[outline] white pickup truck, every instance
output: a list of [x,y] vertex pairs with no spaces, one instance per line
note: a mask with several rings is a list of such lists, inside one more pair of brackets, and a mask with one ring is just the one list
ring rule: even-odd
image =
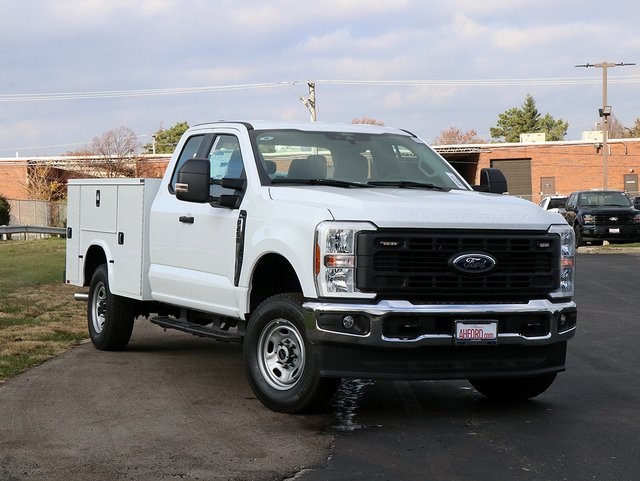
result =
[[162,179],[69,180],[66,283],[90,288],[76,297],[88,301],[88,327],[93,344],[100,350],[119,350],[127,347],[135,319],[144,316],[159,325],[227,342],[242,342],[246,375],[255,394],[267,407],[280,412],[309,412],[327,403],[343,377],[414,379],[468,379],[480,393],[499,399],[528,399],[545,391],[565,365],[566,345],[576,330],[577,310],[573,301],[575,234],[559,214],[546,212],[529,201],[479,190],[502,192],[491,169],[481,173],[487,184],[474,189],[439,155],[410,132],[377,126],[271,122],[219,122],[192,127],[181,139]]

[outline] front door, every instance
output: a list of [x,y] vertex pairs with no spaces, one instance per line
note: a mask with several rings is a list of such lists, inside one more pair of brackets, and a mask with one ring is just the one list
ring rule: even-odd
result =
[[200,204],[178,200],[173,192],[177,175],[175,171],[170,186],[158,193],[152,209],[150,234],[151,254],[150,278],[153,298],[161,301],[207,312],[211,311],[237,317],[238,308],[234,291],[234,281],[236,266],[236,231],[241,210],[219,206],[216,202],[222,193],[230,193],[214,182],[224,177],[244,178],[244,171],[239,139],[236,132],[227,129],[205,134],[195,134],[185,142],[176,169],[190,157],[209,158],[214,183],[211,187],[212,202]]

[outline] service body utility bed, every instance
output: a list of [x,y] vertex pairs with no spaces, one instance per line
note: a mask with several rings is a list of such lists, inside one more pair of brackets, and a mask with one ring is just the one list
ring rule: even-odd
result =
[[151,300],[151,291],[148,278],[149,260],[149,245],[148,241],[150,208],[160,185],[160,179],[133,178],[135,179],[112,179],[70,180],[68,186],[67,252],[66,253],[67,279],[69,283],[82,285],[86,282],[84,257],[91,247],[102,249],[106,257],[111,282],[110,287],[112,293],[138,300]]
[[256,397],[272,410],[297,413],[318,408],[330,399],[341,378],[468,379],[479,392],[499,399],[528,399],[544,392],[564,368],[567,343],[576,331],[577,309],[573,301],[575,244],[573,231],[561,215],[544,211],[536,204],[506,195],[506,180],[494,169],[480,169],[480,193],[423,141],[406,131],[381,126],[270,122],[220,122],[193,127],[182,136],[162,179],[73,180],[69,182],[68,217],[67,283],[88,287],[88,330],[95,346],[106,351],[126,348],[135,319],[144,316],[162,326],[227,342],[242,342],[246,374]]

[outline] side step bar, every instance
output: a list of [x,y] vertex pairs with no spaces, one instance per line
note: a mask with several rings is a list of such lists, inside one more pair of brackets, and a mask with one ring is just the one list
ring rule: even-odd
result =
[[198,336],[212,338],[221,341],[239,343],[243,340],[243,335],[233,332],[229,332],[224,330],[208,327],[171,317],[161,316],[149,318],[151,322],[165,328],[175,329]]

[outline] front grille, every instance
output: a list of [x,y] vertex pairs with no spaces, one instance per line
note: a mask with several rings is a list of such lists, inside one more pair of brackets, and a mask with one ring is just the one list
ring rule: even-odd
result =
[[594,220],[596,224],[617,225],[626,225],[637,224],[634,220],[634,215],[628,214],[611,214],[607,215],[603,214],[599,214],[594,216]]
[[[489,232],[420,230],[378,230],[359,233],[357,243],[356,286],[364,292],[375,292],[381,297],[392,299],[405,299],[415,302],[505,302],[509,301],[524,302],[533,298],[540,298],[557,289],[559,282],[558,260],[559,250],[559,237],[542,232],[493,231]],[[462,253],[487,254],[496,260],[495,268],[489,272],[477,274],[462,273],[451,266],[451,260]]]

